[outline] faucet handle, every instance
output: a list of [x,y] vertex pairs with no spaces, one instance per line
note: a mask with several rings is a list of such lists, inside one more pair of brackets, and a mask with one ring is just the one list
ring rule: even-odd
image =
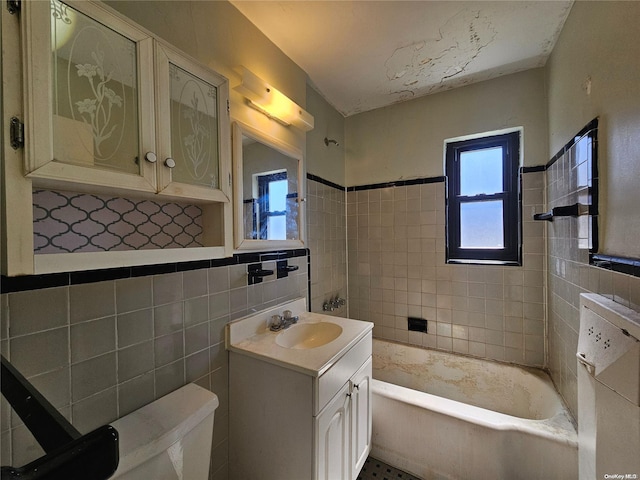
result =
[[284,310],[283,313],[283,322],[290,322],[289,324],[293,323],[294,324],[298,322],[299,318],[299,316],[293,316],[291,310]]
[[271,320],[269,325],[269,329],[272,331],[277,331],[282,329],[283,325],[283,317],[277,314],[275,314],[271,316]]

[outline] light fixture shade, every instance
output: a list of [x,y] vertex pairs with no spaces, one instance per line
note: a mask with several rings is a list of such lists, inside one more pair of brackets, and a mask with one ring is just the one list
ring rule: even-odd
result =
[[314,117],[282,93],[244,67],[240,67],[242,75],[242,83],[233,89],[248,99],[250,105],[263,113],[269,117],[277,120],[286,125],[292,125],[306,132],[314,128]]

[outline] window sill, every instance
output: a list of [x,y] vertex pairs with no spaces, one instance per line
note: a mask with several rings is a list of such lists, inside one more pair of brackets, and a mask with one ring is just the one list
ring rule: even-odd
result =
[[448,264],[454,264],[477,265],[504,266],[522,266],[522,263],[517,261],[490,260],[468,259],[449,259],[445,261]]

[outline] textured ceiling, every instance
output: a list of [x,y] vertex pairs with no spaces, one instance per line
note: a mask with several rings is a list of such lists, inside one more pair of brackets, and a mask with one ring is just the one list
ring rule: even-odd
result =
[[564,0],[546,1],[332,1],[258,1],[230,0],[236,7],[286,54],[307,72],[312,84],[338,111],[347,116],[436,92],[544,65],[555,43],[573,2]]

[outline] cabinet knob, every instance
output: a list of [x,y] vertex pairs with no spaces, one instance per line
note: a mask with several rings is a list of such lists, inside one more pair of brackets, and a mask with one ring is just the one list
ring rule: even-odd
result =
[[145,160],[150,163],[154,163],[157,161],[157,157],[155,153],[150,151],[145,154]]
[[354,384],[353,387],[357,390],[359,390],[359,386],[358,384]]
[[174,168],[176,165],[176,163],[174,159],[170,157],[166,159],[164,163],[168,168]]
[[353,395],[351,393],[347,393],[346,395],[347,397],[351,397]]

